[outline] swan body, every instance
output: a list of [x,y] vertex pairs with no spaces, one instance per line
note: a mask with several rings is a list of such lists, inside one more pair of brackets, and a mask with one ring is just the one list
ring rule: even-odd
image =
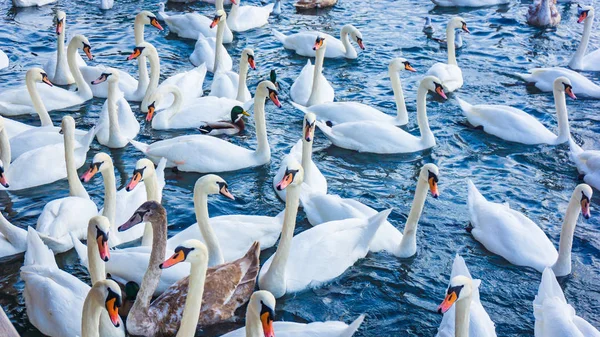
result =
[[35,6],[39,7],[56,2],[58,0],[12,0],[13,5],[16,7],[30,7]]
[[577,70],[596,71],[600,71],[600,49],[594,51],[586,55],[587,48],[588,46],[592,28],[595,14],[594,8],[591,6],[584,6],[578,5],[578,12],[579,14],[578,23],[584,22],[584,29],[581,42],[576,52],[571,59],[569,63],[569,68]]
[[317,51],[314,67],[308,59],[306,64],[303,68],[300,74],[293,84],[290,90],[290,96],[294,102],[304,106],[310,106],[327,102],[332,102],[335,96],[333,87],[322,74],[323,65],[327,42],[325,38],[318,36],[313,48]]
[[[161,19],[168,25],[171,32],[176,34],[181,38],[197,40],[200,35],[207,37],[216,37],[216,29],[211,27],[212,19],[194,12],[182,14],[172,15],[166,14],[164,10],[165,8],[164,3],[159,3],[159,14],[161,15]],[[233,33],[226,21],[224,24],[223,43],[230,44],[233,40]],[[224,10],[224,0],[214,0],[216,10]]]
[[274,85],[268,81],[264,81],[259,84],[255,95],[254,112],[258,142],[256,150],[252,150],[234,145],[222,139],[203,135],[182,136],[156,142],[150,145],[134,141],[130,141],[135,147],[154,161],[161,157],[168,158],[167,167],[177,167],[180,171],[191,172],[217,172],[232,171],[262,165],[270,161],[270,151],[266,131],[266,125],[264,109],[265,100],[268,96],[277,106],[281,106],[277,97],[277,92]]
[[317,126],[335,146],[357,151],[382,154],[405,153],[409,153],[423,150],[435,146],[435,138],[429,127],[426,110],[426,101],[427,91],[437,92],[441,97],[446,98],[441,82],[436,78],[432,76],[426,76],[420,83],[417,96],[417,119],[421,135],[417,137],[393,125],[381,123],[369,120],[365,121],[349,122],[331,126],[327,124],[317,120]]
[[263,6],[241,6],[242,0],[237,0],[232,2],[232,7],[228,18],[227,19],[227,23],[231,30],[237,32],[243,32],[252,29],[264,26],[264,25],[268,24],[268,19],[270,14],[273,10],[275,4],[273,3]]
[[396,116],[389,115],[371,106],[357,102],[330,102],[313,105],[307,108],[293,102],[292,105],[305,113],[314,113],[320,121],[330,121],[335,124],[357,121],[374,121],[380,123],[387,123],[393,125],[406,125],[408,122],[408,115],[399,74],[401,70],[415,71],[408,61],[402,58],[396,58],[389,64],[389,74],[392,84],[397,111]]
[[252,99],[251,94],[247,86],[247,76],[248,68],[256,69],[254,58],[254,51],[249,48],[245,48],[242,52],[240,62],[239,74],[231,71],[219,71],[215,73],[211,87],[210,96],[223,97],[236,100],[242,103],[246,102]]
[[[452,267],[451,280],[458,276],[462,276],[471,279],[472,283],[472,288],[471,303],[469,309],[469,328],[468,326],[469,336],[486,337],[496,337],[495,325],[482,305],[479,296],[479,287],[482,281],[477,279],[472,279],[471,275],[463,258],[456,254]],[[456,306],[452,306],[449,310],[444,313],[436,337],[455,337],[456,313]],[[451,287],[452,283],[448,285]],[[459,321],[462,319],[458,317]]]
[[436,6],[445,7],[477,7],[492,6],[506,4],[510,2],[510,0],[481,0],[483,1],[477,0],[431,0]]
[[365,49],[361,32],[354,26],[349,24],[342,27],[339,40],[328,34],[317,31],[308,31],[292,34],[287,36],[277,30],[273,30],[273,33],[278,40],[283,43],[284,48],[293,50],[299,55],[309,57],[316,57],[316,51],[312,48],[314,44],[315,39],[320,36],[324,37],[327,41],[327,48],[324,55],[325,58],[340,58],[355,59],[359,56],[350,41],[355,41],[359,47],[363,50]]
[[9,59],[7,55],[1,50],[0,51],[0,70],[8,67],[9,65]]
[[455,49],[455,30],[460,29],[467,33],[469,33],[466,22],[460,17],[452,17],[447,25],[446,31],[446,35],[448,59],[447,63],[436,63],[427,71],[426,75],[434,76],[440,79],[444,88],[444,91],[448,92],[452,92],[463,86],[463,80],[462,71],[458,65],[456,60]]
[[16,255],[26,251],[27,247],[27,231],[10,223],[4,216],[0,211],[0,258]]
[[554,82],[557,77],[564,77],[568,78],[574,88],[577,88],[577,96],[582,97],[600,99],[600,87],[582,75],[572,70],[558,67],[551,68],[535,68],[530,70],[530,73],[526,74],[515,74],[527,83],[532,83],[540,90],[546,92],[552,92],[554,89]]
[[569,140],[570,148],[570,158],[575,164],[579,173],[583,175],[583,180],[588,184],[598,189],[600,188],[600,151],[594,150],[584,150],[580,147],[571,139]]
[[202,64],[205,64],[208,70],[213,73],[217,73],[219,71],[231,71],[233,66],[231,57],[223,45],[223,35],[227,16],[224,10],[218,10],[210,27],[218,26],[216,37],[206,37],[199,34],[194,50],[190,56],[190,60],[193,65],[198,66]]
[[555,145],[567,142],[570,138],[568,116],[566,108],[565,93],[569,95],[571,98],[576,99],[572,89],[571,83],[567,77],[558,77],[554,83],[554,96],[556,107],[559,133],[556,135],[549,130],[534,117],[521,110],[509,106],[495,105],[472,105],[458,98],[457,98],[461,108],[469,123],[476,127],[482,126],[485,132],[506,140],[526,144],[548,144]]
[[[56,26],[57,42],[57,50],[47,62],[43,68],[48,75],[49,79],[55,84],[60,85],[68,85],[75,82],[74,78],[70,70],[68,65],[65,45],[66,27],[66,14],[64,11],[58,10],[54,18],[54,22]],[[78,67],[86,66],[86,62],[85,62],[78,53],[76,59]]]
[[589,201],[592,195],[592,189],[588,185],[582,184],[576,187],[569,203],[562,227],[558,252],[546,235],[535,223],[521,213],[511,209],[507,204],[500,204],[487,201],[471,181],[469,181],[468,198],[469,212],[473,228],[471,232],[476,240],[483,244],[489,251],[503,257],[513,264],[533,268],[541,272],[547,267],[552,267],[556,274],[562,276],[568,275],[571,271],[571,248],[576,222],[580,212],[589,219]]
[[582,337],[600,337],[600,331],[594,327],[584,319],[576,314],[575,310],[572,305],[568,304],[560,285],[557,281],[556,277],[551,268],[546,268],[543,273],[538,292],[533,302],[533,311],[535,319],[534,334],[535,337],[561,337],[565,336]]
[[535,0],[533,4],[529,6],[529,9],[526,18],[528,24],[534,26],[542,27],[551,26],[557,26],[561,20],[561,16],[557,9],[555,5],[556,0]]

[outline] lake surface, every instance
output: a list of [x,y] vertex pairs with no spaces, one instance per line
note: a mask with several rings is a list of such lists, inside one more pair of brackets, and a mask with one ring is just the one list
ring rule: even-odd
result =
[[[402,230],[411,204],[420,166],[434,162],[440,167],[439,199],[428,196],[418,231],[418,253],[411,259],[400,259],[385,253],[370,254],[329,284],[278,300],[277,320],[305,322],[329,320],[351,321],[363,312],[368,315],[357,336],[434,336],[442,317],[435,312],[445,293],[455,253],[462,254],[473,276],[482,280],[481,301],[495,324],[498,336],[533,336],[534,321],[532,303],[542,275],[534,270],[514,266],[484,249],[467,231],[469,219],[466,203],[467,179],[472,179],[489,201],[506,202],[538,223],[557,246],[561,223],[571,192],[580,180],[568,157],[568,146],[526,146],[502,141],[468,125],[453,97],[459,96],[472,103],[508,104],[529,112],[554,131],[557,127],[552,95],[521,84],[513,74],[538,66],[565,66],[578,45],[583,27],[577,24],[576,5],[559,4],[563,20],[555,30],[527,27],[524,16],[531,1],[481,9],[442,9],[425,0],[384,1],[342,0],[332,9],[306,15],[297,14],[290,0],[283,3],[283,15],[270,18],[270,25],[235,36],[233,43],[227,46],[236,70],[240,51],[247,46],[254,48],[258,70],[249,72],[250,91],[274,69],[278,71],[283,109],[267,104],[267,125],[272,154],[270,165],[221,175],[237,198],[233,202],[217,196],[210,198],[209,214],[276,214],[285,207],[272,190],[272,180],[281,159],[299,138],[303,115],[289,104],[289,88],[307,60],[283,49],[271,32],[272,27],[286,33],[315,28],[338,37],[341,26],[350,22],[361,30],[367,49],[355,60],[325,60],[324,75],[333,83],[338,101],[361,101],[395,114],[395,106],[386,67],[392,58],[403,56],[417,69],[417,73],[401,73],[410,119],[407,129],[416,132],[415,101],[418,81],[433,63],[446,60],[446,52],[422,34],[423,17],[430,15],[437,29],[435,35],[441,38],[449,18],[460,13],[473,34],[465,36],[465,45],[458,53],[458,62],[463,71],[465,85],[446,102],[429,95],[427,106],[430,123],[438,144],[433,149],[409,155],[384,156],[363,154],[336,148],[317,130],[313,160],[327,178],[330,193],[357,199],[379,210],[392,207],[391,222]],[[116,1],[114,9],[101,12],[94,1],[69,0],[41,8],[13,9],[10,0],[0,0],[0,46],[10,57],[11,67],[0,71],[0,91],[22,84],[28,68],[44,64],[57,43],[52,22],[55,9],[67,11],[67,34],[83,33],[89,38],[95,58],[89,65],[104,64],[135,73],[138,62],[124,60],[133,48],[133,19],[140,10],[157,11],[157,1]],[[600,218],[594,210],[600,199],[593,197],[591,220],[579,220],[574,238],[572,275],[560,280],[567,299],[581,317],[600,328]],[[68,182],[64,181],[22,192],[0,192],[0,206],[9,220],[23,228],[34,225],[45,203],[68,194]],[[0,303],[23,336],[41,335],[27,320],[19,272],[23,256],[0,260]],[[193,185],[200,175],[169,172],[162,202],[168,211],[171,235],[195,222],[192,198]],[[146,27],[146,39],[157,47],[161,60],[162,78],[193,68],[188,59],[196,41],[179,39],[173,34]],[[584,148],[600,148],[599,100],[567,100],[572,134],[579,143],[585,142]],[[110,154],[115,162],[119,189],[125,186],[141,154],[131,146],[113,151],[94,142],[87,159],[102,150]],[[95,123],[103,100],[95,99],[69,111],[81,129],[87,129]],[[87,274],[72,251],[57,257],[60,266],[87,281]],[[212,16],[215,7],[204,2],[182,5],[168,4],[167,12],[195,11]],[[154,131],[144,121],[138,139],[148,143],[184,133]],[[99,176],[85,185],[93,199],[100,205],[105,191]],[[201,336],[216,336],[244,324],[237,321],[205,329]],[[256,144],[251,118],[247,132],[231,141],[252,147]],[[310,228],[303,212],[299,212],[296,233]],[[599,47],[600,34],[596,28],[592,34],[590,51]],[[141,122],[144,117],[135,103],[131,105]],[[53,120],[58,124],[64,112],[52,113]],[[593,81],[600,81],[599,73],[586,73]],[[271,248],[261,255],[263,261],[275,251]],[[208,75],[204,87],[207,92],[212,78]],[[34,118],[26,117],[20,120],[37,122]],[[244,3],[259,4],[253,0]]]

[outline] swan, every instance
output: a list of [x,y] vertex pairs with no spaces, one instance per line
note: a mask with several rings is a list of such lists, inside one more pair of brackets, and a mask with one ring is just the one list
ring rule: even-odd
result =
[[361,121],[368,120],[400,126],[408,124],[408,114],[405,101],[399,71],[406,70],[413,72],[417,71],[412,66],[409,61],[403,58],[396,58],[390,62],[388,69],[389,76],[392,84],[396,106],[396,116],[391,116],[379,110],[368,105],[357,102],[330,102],[313,105],[307,108],[293,102],[292,105],[305,113],[313,113],[321,120],[330,121],[335,124],[356,121]]
[[547,267],[551,267],[557,276],[568,276],[571,271],[571,250],[577,218],[581,212],[587,220],[590,216],[590,202],[593,191],[589,185],[581,184],[574,189],[567,208],[562,226],[558,252],[546,235],[536,224],[524,215],[512,209],[507,204],[489,203],[469,179],[468,196],[468,205],[472,228],[471,232],[476,240],[483,244],[492,253],[502,256],[512,264],[530,267],[542,272]]
[[[200,35],[207,37],[216,37],[217,34],[215,29],[211,25],[212,19],[194,12],[174,15],[169,15],[165,13],[165,5],[161,2],[159,5],[159,14],[161,18],[168,26],[171,32],[176,34],[181,38],[197,40]],[[223,43],[230,44],[233,40],[233,34],[226,21],[224,23]],[[215,8],[217,10],[224,10],[224,0],[214,0]],[[236,0],[231,1],[226,1],[228,5]]]
[[65,155],[72,157],[77,169],[83,165],[91,143],[95,134],[94,128],[90,129],[79,146],[71,147],[67,151],[66,144],[74,144],[74,120],[69,116],[63,117],[62,129],[65,138],[70,138],[66,142],[47,145],[25,153],[12,162],[10,162],[11,155],[9,142],[2,124],[3,119],[0,118],[0,168],[4,173],[5,179],[9,183],[0,188],[0,189],[15,190],[19,190],[48,184],[67,177]]
[[230,120],[221,120],[213,122],[205,122],[199,126],[198,130],[203,134],[208,135],[220,135],[224,134],[229,135],[234,135],[243,132],[245,129],[245,124],[243,116],[250,116],[250,114],[243,109],[243,108],[239,106],[232,107],[231,113]]
[[[436,337],[456,337],[466,336],[481,337],[496,337],[495,325],[482,305],[479,296],[479,287],[482,281],[477,279],[473,280],[463,258],[456,253],[452,268],[448,293],[451,297],[441,305],[443,314],[443,317],[437,332]],[[470,283],[470,296],[452,302],[454,292],[458,298],[459,294],[467,289],[451,288],[459,284]],[[468,306],[463,301],[471,301]],[[455,315],[458,309],[459,315]],[[456,303],[456,305],[451,304]]]
[[289,153],[281,160],[279,169],[273,179],[273,187],[280,199],[286,201],[286,190],[277,189],[277,184],[282,180],[288,166],[292,161],[301,162],[304,172],[304,177],[302,187],[302,192],[307,193],[327,194],[327,181],[319,169],[314,163],[312,159],[312,148],[313,146],[316,116],[310,112],[305,114],[303,121],[302,136],[300,140],[293,146]]
[[[140,109],[144,114],[148,112],[149,99],[151,95],[164,86],[171,85],[177,86],[181,91],[183,99],[187,101],[195,99],[203,95],[202,87],[207,69],[205,65],[201,65],[191,70],[179,73],[166,79],[159,85],[160,69],[160,60],[156,48],[151,44],[147,42],[143,42],[134,48],[133,52],[128,58],[128,60],[136,59],[143,56],[147,57],[150,63],[151,74],[150,75],[150,81],[144,96],[141,102]],[[158,106],[155,108],[164,108],[172,105],[172,99],[164,99],[162,102],[163,106]]]
[[313,66],[309,59],[297,79],[294,82],[290,90],[290,96],[294,102],[304,106],[310,106],[327,102],[332,102],[335,96],[333,88],[326,78],[322,74],[324,58],[327,43],[325,38],[319,36],[316,39],[313,48],[316,52],[315,66]]
[[219,71],[215,73],[211,87],[210,96],[223,97],[234,99],[243,103],[253,99],[247,85],[247,79],[248,67],[256,70],[253,50],[249,48],[245,48],[242,52],[240,62],[239,74],[232,71]]
[[305,10],[319,8],[317,9],[324,8],[333,7],[338,1],[339,0],[299,0],[293,5],[295,6],[297,10]]
[[[58,10],[54,18],[54,24],[56,25],[57,43],[57,49],[52,56],[43,67],[49,78],[54,84],[61,85],[68,85],[75,82],[74,78],[70,70],[67,60],[65,44],[66,26],[66,14],[64,11]],[[76,59],[78,67],[84,66],[88,65],[86,63],[78,53]]]
[[[51,87],[38,85],[37,89],[43,102],[49,111],[57,110],[79,105],[89,100],[93,97],[90,87],[83,78],[79,69],[76,63],[77,50],[81,48],[91,61],[93,58],[89,42],[87,38],[82,35],[75,35],[71,40],[67,49],[67,58],[70,70],[74,77],[77,87],[77,91],[71,91],[55,86]],[[33,105],[26,86],[4,91],[0,96],[0,114],[10,116],[26,114],[34,114],[35,110]]]
[[82,337],[101,337],[99,327],[102,314],[106,312],[109,316],[113,325],[116,327],[122,326],[119,320],[119,308],[122,303],[121,290],[118,284],[111,280],[102,280],[93,284],[85,299],[83,307],[81,326]]
[[[339,276],[356,262],[367,255],[369,246],[378,229],[385,221],[390,213],[391,209],[383,211],[367,219],[351,219],[329,222],[307,230],[293,237],[295,227],[303,176],[302,166],[295,161],[287,167],[284,177],[278,185],[278,189],[289,188],[286,195],[286,202],[293,207],[286,207],[282,232],[280,241],[276,251],[263,265],[260,271],[258,283],[261,290],[268,290],[277,298],[309,288],[314,288]],[[318,259],[313,258],[318,255]]]
[[282,337],[308,336],[315,337],[351,337],[358,330],[364,319],[364,315],[360,315],[356,320],[349,325],[339,321],[333,321],[305,323],[274,321],[274,314],[276,301],[274,297],[270,292],[264,290],[260,290],[253,293],[250,299],[246,312],[246,326],[228,333],[220,337],[256,337],[273,336]]
[[582,97],[600,99],[600,87],[582,75],[572,70],[559,67],[554,67],[550,68],[536,68],[529,70],[529,74],[522,74],[520,73],[514,74],[528,83],[533,83],[535,87],[544,92],[554,92],[554,80],[559,77],[567,77],[571,83],[573,87],[577,88],[577,96]]
[[0,51],[0,69],[3,69],[8,67],[9,65],[9,59],[7,55],[1,50]]
[[[439,170],[436,165],[429,163],[422,167],[419,174],[413,202],[404,227],[404,234],[395,228],[390,222],[385,221],[378,230],[369,247],[369,251],[374,252],[386,251],[400,258],[408,258],[415,255],[417,250],[416,235],[418,223],[424,207],[428,188],[433,198],[439,198],[438,184]],[[353,199],[342,198],[337,195],[325,194],[310,194],[301,199],[305,214],[311,225],[316,226],[326,222],[355,218],[366,219],[377,214],[376,210]]]
[[507,4],[511,1],[509,0],[431,0],[436,6],[445,7],[480,7]]
[[534,26],[542,27],[551,26],[557,26],[561,20],[561,16],[555,5],[557,0],[534,0],[533,4],[529,6],[528,12],[526,15],[526,19],[528,24]]
[[589,42],[594,19],[594,8],[591,6],[582,6],[578,4],[578,11],[579,15],[577,23],[585,22],[582,38],[579,46],[576,52],[571,59],[569,63],[569,68],[577,70],[596,71],[600,71],[600,49],[586,55],[586,53]]
[[16,7],[30,7],[35,6],[39,7],[56,2],[58,0],[12,0],[13,5]]
[[[85,298],[91,287],[76,277],[58,268],[52,251],[44,245],[38,234],[33,228],[29,226],[27,237],[27,248],[24,265],[19,272],[25,284],[23,292],[28,317],[31,323],[45,335],[52,336],[81,336],[82,320],[82,312]],[[109,230],[110,226],[106,218],[100,217],[90,218],[87,228],[87,234],[88,242],[92,243],[88,250],[90,265],[90,275],[93,283],[105,279],[104,262],[108,260],[110,255],[108,246]],[[114,325],[107,313],[103,313],[100,319],[100,326],[101,336],[112,337],[124,337],[125,333],[122,322],[117,315],[110,314],[120,324]]]
[[[146,121],[151,122],[152,128],[159,130],[196,128],[203,126],[208,122],[216,122],[221,120],[232,113],[232,109],[239,107],[240,102],[234,99],[211,96],[200,97],[193,100],[189,100],[184,102],[181,91],[175,86],[169,85],[165,85],[150,96]],[[158,111],[156,107],[163,105],[162,101],[171,95],[173,96],[173,103],[168,108]],[[242,106],[243,110],[249,109],[252,104],[252,100]]]
[[421,135],[420,137],[416,137],[409,133],[393,125],[374,121],[365,121],[349,122],[331,126],[321,121],[317,121],[317,126],[335,146],[357,151],[363,152],[383,154],[408,153],[419,151],[430,148],[436,145],[435,137],[429,127],[426,108],[427,91],[435,92],[446,100],[446,96],[440,80],[432,76],[427,76],[422,79],[417,92],[417,121]]
[[458,98],[457,99],[463,112],[470,124],[476,127],[482,126],[485,132],[508,141],[516,142],[524,144],[544,144],[557,145],[568,141],[570,137],[569,124],[565,97],[565,93],[569,95],[572,99],[576,99],[569,79],[565,77],[559,77],[554,82],[554,97],[556,108],[558,124],[558,135],[556,135],[549,130],[534,117],[521,110],[509,106],[495,105],[472,105]]
[[[0,211],[0,258],[16,255],[26,251],[27,245],[27,231],[21,228],[14,225],[7,220]],[[0,178],[2,175],[0,172]]]
[[194,135],[182,136],[156,142],[149,145],[131,140],[132,145],[151,159],[156,162],[158,158],[163,157],[168,160],[167,167],[177,167],[180,171],[201,173],[233,171],[266,164],[270,161],[271,153],[266,132],[265,109],[266,98],[270,98],[277,107],[281,107],[274,85],[268,81],[264,81],[258,84],[254,99],[254,115],[257,139],[258,144],[255,151],[235,145],[219,138],[203,135]]
[[[153,226],[153,238],[152,248],[149,259],[147,253],[143,259],[136,258],[135,254],[128,254],[119,261],[128,270],[137,269],[146,270],[135,302],[127,318],[127,329],[130,334],[142,336],[157,336],[174,335],[179,327],[183,314],[181,305],[185,300],[189,292],[193,291],[196,287],[192,282],[196,281],[196,275],[188,276],[191,268],[184,268],[185,273],[171,286],[159,297],[151,301],[153,295],[160,282],[161,274],[181,266],[179,265],[161,271],[159,264],[165,260],[167,231],[166,211],[160,204],[154,201],[148,201],[138,208],[130,220],[118,228],[122,232],[141,222],[151,222]],[[255,281],[259,266],[259,244],[255,243],[243,257],[235,261],[208,269],[205,284],[205,295],[202,299],[203,303],[199,316],[198,326],[203,327],[230,319],[238,308],[247,302],[255,286]],[[111,254],[111,261],[121,251],[117,251]],[[176,254],[181,257],[183,251],[179,250]],[[136,275],[138,279],[142,275]]]
[[353,25],[347,24],[341,28],[340,40],[330,35],[317,31],[308,31],[292,34],[287,36],[276,30],[272,30],[275,36],[283,45],[287,49],[293,50],[299,55],[309,57],[316,57],[316,52],[312,47],[316,38],[320,36],[327,40],[327,47],[324,58],[340,58],[355,59],[359,56],[350,41],[355,41],[362,51],[365,49],[361,32]]
[[208,70],[213,73],[217,73],[219,71],[231,71],[233,66],[231,57],[227,51],[223,46],[223,35],[227,16],[224,10],[218,10],[210,26],[211,28],[218,25],[216,37],[206,37],[201,34],[198,38],[193,51],[189,58],[192,64],[196,66],[203,64],[205,64]]
[[[124,71],[119,70],[120,75],[119,88],[124,94],[126,100],[138,102],[142,100],[148,87],[149,83],[148,71],[146,65],[146,56],[140,56],[137,58],[138,64],[138,74],[139,80],[137,80],[128,73]],[[138,45],[144,42],[144,30],[145,25],[151,25],[162,32],[163,28],[158,21],[156,16],[152,13],[148,11],[142,11],[135,16],[134,27],[135,44]],[[80,67],[83,77],[88,83],[100,77],[106,70],[105,66],[100,65],[98,66],[90,66]],[[108,83],[102,83],[91,87],[94,97],[107,98],[109,90]]]
[[464,19],[460,17],[452,17],[447,25],[446,31],[446,35],[448,59],[447,63],[436,63],[427,71],[426,75],[434,76],[440,79],[444,88],[447,93],[452,92],[462,87],[463,83],[463,79],[462,72],[457,63],[455,52],[455,29],[461,29],[468,34],[470,32]]
[[242,32],[263,26],[268,24],[268,19],[270,14],[273,10],[275,4],[273,3],[261,7],[255,6],[241,6],[242,0],[232,1],[232,7],[228,18],[227,19],[227,23],[231,30],[237,32]]
[[600,190],[600,151],[594,150],[584,150],[571,139],[569,139],[570,151],[569,155],[571,159],[575,164],[580,175],[583,175],[584,182]]
[[533,302],[533,313],[535,318],[534,333],[534,337],[561,337],[565,336],[590,337],[600,337],[600,331],[594,327],[583,318],[577,315],[572,305],[568,304],[560,285],[557,281],[552,268],[546,268],[543,272],[538,292]]
[[91,82],[92,85],[97,85],[106,81],[109,85],[108,97],[105,103],[106,107],[106,112],[104,108],[99,117],[96,136],[99,143],[110,148],[123,148],[128,144],[129,140],[136,137],[140,129],[139,123],[135,117],[128,102],[124,98],[123,94],[118,88],[118,84],[120,79],[119,70],[112,68],[107,68],[97,79]]

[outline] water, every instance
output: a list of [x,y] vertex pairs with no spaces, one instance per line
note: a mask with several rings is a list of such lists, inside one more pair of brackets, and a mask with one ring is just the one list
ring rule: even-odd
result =
[[[400,259],[384,253],[370,254],[330,284],[278,300],[276,319],[303,322],[330,320],[351,321],[364,312],[368,316],[357,336],[434,336],[441,320],[435,309],[444,297],[454,254],[461,253],[474,277],[482,279],[481,301],[496,325],[498,336],[532,336],[534,323],[532,304],[541,276],[537,271],[510,265],[507,261],[488,252],[465,231],[469,221],[466,204],[466,178],[473,179],[484,195],[494,201],[506,201],[540,225],[557,246],[563,215],[573,188],[579,183],[577,172],[567,157],[568,146],[523,146],[506,142],[469,127],[452,97],[446,103],[430,96],[427,106],[431,125],[438,146],[418,154],[382,156],[355,153],[334,147],[317,131],[313,158],[328,180],[329,192],[357,199],[377,209],[394,208],[389,220],[401,229],[409,211],[419,169],[424,163],[435,162],[440,168],[440,199],[428,197],[418,231],[418,252],[414,258]],[[422,34],[423,16],[430,15],[441,38],[448,18],[460,13],[473,33],[464,37],[466,46],[457,53],[466,83],[457,95],[473,103],[504,103],[526,110],[552,129],[557,129],[552,96],[517,83],[513,73],[544,65],[566,65],[579,42],[582,26],[576,24],[576,5],[560,4],[563,21],[557,29],[538,29],[527,26],[524,19],[529,2],[473,10],[441,9],[424,0],[388,1],[342,0],[335,8],[312,15],[296,15],[291,2],[283,2],[283,16],[270,19],[270,26],[237,35],[228,49],[236,64],[243,47],[254,47],[258,70],[249,72],[250,91],[275,68],[282,86],[283,110],[267,103],[267,124],[272,153],[271,165],[220,175],[229,182],[235,201],[212,196],[209,206],[210,214],[276,214],[285,207],[272,190],[271,182],[281,158],[300,136],[302,115],[289,104],[288,90],[307,60],[283,49],[270,32],[271,27],[286,33],[312,28],[338,36],[340,27],[349,22],[361,29],[367,49],[355,60],[326,60],[324,74],[334,85],[337,101],[356,100],[396,113],[387,72],[388,61],[401,55],[409,60],[419,72],[401,74],[410,116],[409,130],[416,130],[415,103],[417,82],[434,62],[446,60],[446,53]],[[157,10],[156,1],[117,1],[113,10],[101,12],[94,1],[69,0],[41,8],[12,10],[10,0],[0,0],[0,44],[10,57],[11,67],[0,71],[0,90],[22,84],[27,68],[43,64],[56,45],[52,24],[53,11],[60,8],[67,12],[68,36],[81,32],[89,38],[96,59],[88,64],[107,64],[134,73],[137,63],[124,60],[133,48],[133,18],[141,9]],[[600,233],[598,216],[578,223],[573,246],[573,274],[561,280],[567,300],[573,304],[578,314],[599,328],[600,274]],[[0,193],[0,203],[9,220],[22,227],[34,225],[45,203],[68,194],[66,180],[24,192]],[[23,262],[22,255],[0,261],[0,303],[23,336],[40,336],[27,319],[18,271]],[[192,201],[192,187],[199,175],[168,172],[162,203],[168,210],[171,235],[195,222]],[[164,77],[192,67],[188,60],[195,43],[146,27],[146,39],[158,48]],[[572,134],[588,148],[599,148],[598,101],[568,100]],[[125,185],[140,155],[132,146],[113,151],[95,143],[87,158],[99,151],[109,152],[115,162],[119,189]],[[95,99],[70,112],[81,129],[93,126],[103,100]],[[57,256],[60,266],[87,280],[87,272],[78,263],[74,252]],[[147,142],[182,134],[178,132],[157,132],[143,123],[138,139]],[[214,12],[213,5],[198,3],[185,5],[167,5],[168,12],[197,10],[209,16]],[[85,185],[95,202],[102,204],[103,189],[100,177]],[[240,321],[209,328],[201,336],[216,336],[243,325]],[[231,140],[235,143],[255,146],[254,130],[251,120],[248,132]],[[300,210],[297,233],[311,227]],[[599,47],[600,33],[592,33],[591,51]],[[274,252],[272,248],[262,254],[263,261]],[[600,75],[590,73],[585,75],[598,82]],[[52,113],[56,124],[64,114]]]

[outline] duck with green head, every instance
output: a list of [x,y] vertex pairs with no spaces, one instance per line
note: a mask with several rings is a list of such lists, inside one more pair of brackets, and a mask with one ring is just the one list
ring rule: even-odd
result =
[[198,129],[202,134],[215,136],[216,135],[234,135],[244,131],[245,127],[245,123],[242,116],[249,116],[251,115],[240,106],[234,106],[231,111],[231,120],[221,120],[214,122],[207,122],[200,126]]

